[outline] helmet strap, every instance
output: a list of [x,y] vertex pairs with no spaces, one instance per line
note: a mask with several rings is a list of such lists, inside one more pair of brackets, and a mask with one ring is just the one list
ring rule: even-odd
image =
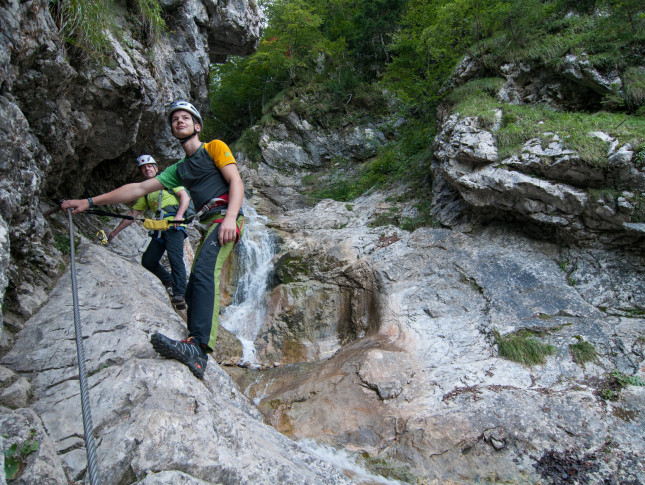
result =
[[[182,145],[184,144],[193,137],[197,135],[202,131],[197,131],[195,127],[194,130],[193,134],[188,136],[189,137],[181,138],[177,137]],[[194,125],[198,124],[199,122],[192,114],[191,115]],[[201,124],[200,123],[200,128],[201,128]]]
[[193,134],[186,137],[182,138],[177,137],[180,142],[182,145],[184,144],[199,133],[196,129],[195,129]]

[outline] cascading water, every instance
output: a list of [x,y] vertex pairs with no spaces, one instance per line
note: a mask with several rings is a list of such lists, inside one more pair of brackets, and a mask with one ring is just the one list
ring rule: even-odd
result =
[[232,303],[223,311],[222,325],[237,336],[243,344],[243,362],[253,364],[257,363],[254,341],[265,319],[267,310],[265,296],[269,274],[273,268],[272,259],[276,252],[276,241],[266,226],[267,218],[259,215],[252,207],[245,203],[242,208],[246,218],[243,238],[238,249],[239,253],[238,261],[242,269],[240,278]]
[[[238,249],[238,260],[240,277],[232,304],[225,309],[222,316],[222,325],[237,336],[243,344],[242,364],[257,364],[254,341],[266,318],[267,310],[265,295],[270,274],[273,269],[273,258],[277,251],[276,239],[266,226],[267,218],[259,215],[254,209],[245,203],[243,210],[246,217],[244,235]],[[343,450],[338,450],[311,440],[301,440],[298,445],[321,459],[328,462],[351,479],[358,485],[402,485],[402,482],[373,474],[357,461],[357,457]],[[254,401],[258,405],[262,397],[257,397]]]
[[403,482],[396,479],[387,478],[369,471],[365,466],[364,459],[357,453],[351,453],[342,449],[337,449],[310,439],[303,439],[297,442],[303,449],[307,450],[322,459],[330,463],[345,475],[352,479],[356,485],[403,485]]

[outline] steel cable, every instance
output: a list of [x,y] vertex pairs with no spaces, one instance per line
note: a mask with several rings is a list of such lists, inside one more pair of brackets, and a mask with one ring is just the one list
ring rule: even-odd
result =
[[85,363],[85,356],[81,326],[75,266],[74,236],[72,220],[72,210],[68,209],[71,270],[72,292],[73,297],[74,319],[79,375],[82,414],[90,485],[99,485],[99,476],[96,451],[90,406],[89,394],[87,382],[87,373]]

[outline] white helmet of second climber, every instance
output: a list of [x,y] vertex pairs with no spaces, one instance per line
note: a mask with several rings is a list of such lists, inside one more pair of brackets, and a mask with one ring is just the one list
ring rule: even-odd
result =
[[138,167],[140,167],[149,164],[157,164],[153,157],[149,155],[145,154],[138,157],[137,160]]
[[169,107],[167,115],[168,123],[172,125],[171,119],[172,115],[175,111],[182,110],[189,112],[192,115],[198,120],[199,124],[203,126],[202,118],[199,112],[192,104],[185,101],[175,101]]

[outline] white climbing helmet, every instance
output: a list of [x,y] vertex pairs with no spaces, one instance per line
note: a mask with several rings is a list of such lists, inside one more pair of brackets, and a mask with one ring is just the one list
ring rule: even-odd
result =
[[157,164],[153,157],[149,155],[145,154],[147,155],[142,155],[137,158],[137,161],[138,167],[149,164]]
[[199,124],[203,126],[202,118],[199,112],[192,104],[185,101],[176,101],[171,104],[168,110],[167,118],[170,125],[172,125],[171,121],[171,117],[174,112],[179,110],[183,110],[188,112],[192,114],[198,120]]

